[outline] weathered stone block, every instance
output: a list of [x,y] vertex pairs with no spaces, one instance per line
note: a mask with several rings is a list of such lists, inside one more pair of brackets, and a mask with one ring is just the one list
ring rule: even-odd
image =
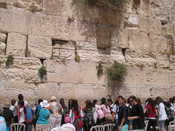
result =
[[23,35],[16,33],[10,33],[8,34],[7,47],[7,55],[21,56],[25,56],[26,46],[27,41],[27,37],[24,35]]
[[0,31],[0,41],[5,43],[6,42],[7,34],[5,33],[1,33]]
[[28,30],[28,29],[30,26],[30,20],[31,18],[29,16],[29,12],[23,11],[22,12],[16,9],[12,9],[14,10],[1,10],[0,13],[0,30],[2,30],[4,32],[17,32],[23,34],[27,34]]
[[5,43],[0,41],[0,55],[4,55],[5,53],[6,44]]
[[47,37],[41,37],[37,36],[29,35],[28,40],[28,47],[29,53],[31,57],[47,58],[51,58],[52,54],[52,43],[51,38]]
[[45,9],[45,13],[55,15],[59,15],[63,12],[64,6],[64,1],[62,0],[51,0],[47,1],[49,0],[44,0],[43,3],[43,5]]
[[130,14],[128,19],[127,24],[126,26],[129,27],[138,27],[139,25],[139,16],[136,14]]

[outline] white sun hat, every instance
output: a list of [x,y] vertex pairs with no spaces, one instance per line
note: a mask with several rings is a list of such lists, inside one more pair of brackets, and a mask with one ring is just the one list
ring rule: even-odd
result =
[[41,107],[45,108],[50,106],[49,105],[49,104],[47,100],[42,100],[44,101],[40,103]]

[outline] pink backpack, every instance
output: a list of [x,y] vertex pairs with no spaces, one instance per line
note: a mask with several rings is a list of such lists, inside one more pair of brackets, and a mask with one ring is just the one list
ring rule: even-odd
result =
[[71,123],[71,119],[69,115],[70,114],[66,114],[65,119],[64,117],[64,122],[67,123]]
[[97,110],[97,114],[99,119],[103,119],[105,117],[104,113],[101,108],[98,108]]

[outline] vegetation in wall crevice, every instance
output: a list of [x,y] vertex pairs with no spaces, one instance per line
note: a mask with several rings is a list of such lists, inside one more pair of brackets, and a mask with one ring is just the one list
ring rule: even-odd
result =
[[13,66],[14,60],[14,59],[13,55],[9,55],[7,58],[6,62],[5,65],[6,63],[6,68],[9,68],[12,64]]
[[97,66],[96,66],[98,79],[99,78],[103,75],[104,72],[102,62],[99,62]]
[[47,79],[47,71],[46,67],[42,65],[39,69],[38,72],[38,74],[42,83],[43,82]]

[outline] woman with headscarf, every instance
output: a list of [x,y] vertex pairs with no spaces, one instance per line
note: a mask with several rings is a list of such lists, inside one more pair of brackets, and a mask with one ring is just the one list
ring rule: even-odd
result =
[[39,112],[38,114],[38,118],[36,124],[36,131],[41,131],[39,130],[45,131],[49,131],[50,129],[49,121],[50,113],[49,108],[49,104],[47,100],[43,100],[43,102],[41,102],[41,107],[42,107]]
[[51,129],[56,127],[60,127],[61,125],[61,121],[62,117],[61,112],[61,107],[59,104],[58,106],[57,99],[55,96],[52,96],[50,102],[50,108],[49,108],[51,112],[50,119],[50,125]]

